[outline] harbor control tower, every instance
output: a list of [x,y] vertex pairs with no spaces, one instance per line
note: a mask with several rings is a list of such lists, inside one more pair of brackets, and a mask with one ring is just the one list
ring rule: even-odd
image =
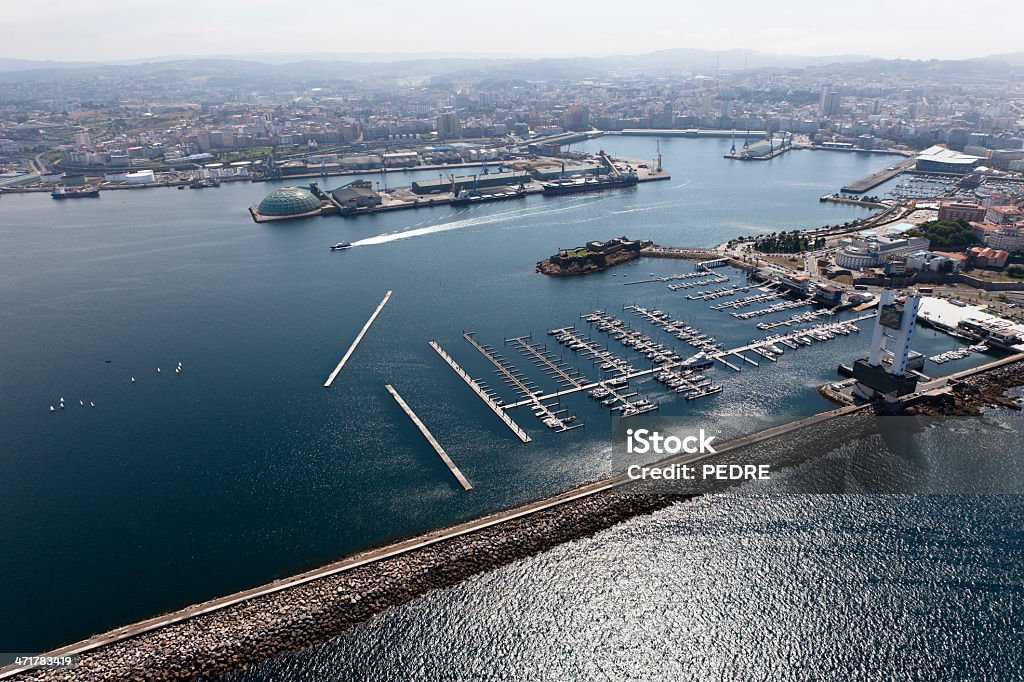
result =
[[916,390],[917,379],[907,371],[910,357],[910,346],[920,302],[919,296],[909,295],[901,302],[897,301],[897,291],[884,289],[881,294],[868,357],[855,361],[852,374],[856,380],[855,393],[866,399],[872,400],[880,398],[891,403]]

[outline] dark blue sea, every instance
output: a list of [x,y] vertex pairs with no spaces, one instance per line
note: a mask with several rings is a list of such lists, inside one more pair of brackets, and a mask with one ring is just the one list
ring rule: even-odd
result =
[[[656,283],[623,287],[623,282],[692,270],[688,262],[645,259],[588,277],[554,279],[535,274],[534,263],[560,248],[625,234],[671,245],[710,246],[738,235],[840,223],[865,214],[862,208],[818,203],[818,197],[891,162],[886,156],[796,151],[762,164],[722,160],[729,140],[662,139],[661,150],[672,179],[621,191],[563,197],[539,197],[464,209],[434,208],[346,219],[335,216],[256,225],[246,212],[276,185],[241,183],[201,190],[107,191],[97,200],[52,201],[45,193],[0,198],[0,603],[0,651],[42,651],[140,618],[285,576],[364,548],[548,495],[609,473],[610,415],[582,396],[564,402],[586,427],[552,434],[526,410],[514,415],[535,440],[521,445],[426,343],[434,338],[473,375],[499,386],[488,363],[461,338],[464,330],[493,345],[546,388],[551,384],[502,340],[576,323],[581,313],[633,303],[659,307],[734,346],[764,333]],[[725,391],[701,402],[675,401],[649,381],[637,388],[662,401],[661,413],[717,428],[725,438],[829,408],[814,388],[836,378],[835,365],[859,357],[867,340],[862,333],[788,354],[772,366],[712,372]],[[387,382],[402,393],[475,487],[466,494],[386,392]],[[395,294],[331,390],[322,384],[387,289]],[[587,145],[640,159],[655,156],[655,139],[608,137]],[[958,345],[947,337],[920,329],[917,348],[929,355]],[[975,356],[928,372],[952,371],[990,358]],[[403,184],[428,174],[390,174],[388,184]],[[327,246],[346,239],[357,247],[335,254]],[[50,413],[63,396],[67,408]],[[596,369],[573,359],[586,374]]]

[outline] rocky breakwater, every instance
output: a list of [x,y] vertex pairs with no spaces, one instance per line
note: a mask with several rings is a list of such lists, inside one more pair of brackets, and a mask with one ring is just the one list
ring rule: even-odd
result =
[[1022,407],[1018,401],[1005,395],[1007,391],[1024,385],[1024,360],[1018,360],[1013,362],[960,379],[951,381],[949,391],[925,402],[920,403],[908,409],[906,413],[927,416],[979,416],[986,407],[1002,407],[1019,411]]
[[[210,678],[283,652],[322,642],[390,607],[401,604],[429,590],[452,586],[476,573],[493,569],[568,541],[600,531],[633,516],[655,511],[683,498],[663,495],[635,495],[605,491],[521,516],[341,572],[317,578],[118,641],[82,654],[76,668],[29,671],[13,678],[20,681],[180,680]],[[493,517],[512,516],[525,508]],[[416,539],[437,537],[443,530]],[[217,600],[190,609],[197,609],[216,604]]]
[[537,272],[552,276],[567,276],[587,274],[604,270],[615,265],[631,261],[640,257],[642,249],[651,245],[651,241],[631,240],[624,236],[606,241],[592,241],[583,246],[572,249],[561,249],[551,257],[537,263]]

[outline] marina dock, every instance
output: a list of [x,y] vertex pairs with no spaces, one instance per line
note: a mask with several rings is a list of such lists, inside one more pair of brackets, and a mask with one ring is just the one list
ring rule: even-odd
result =
[[531,438],[506,412],[500,403],[491,396],[490,392],[486,390],[464,370],[457,364],[455,360],[433,340],[428,343],[484,402],[513,432],[523,443],[529,443]]
[[[757,362],[743,355],[746,352],[754,352],[766,357],[765,353],[770,353],[777,358],[782,353],[772,349],[772,345],[780,344],[794,350],[803,345],[811,345],[816,341],[826,341],[839,335],[846,335],[860,331],[856,323],[872,318],[876,315],[872,313],[837,322],[830,322],[792,332],[786,335],[772,336],[735,348],[706,352],[709,359],[720,362],[739,373],[742,369],[726,359],[730,357],[737,357],[754,366],[760,366]],[[528,398],[504,406],[507,410],[539,401],[546,401],[583,391],[588,391],[606,386],[608,379],[559,390],[548,394],[533,394]],[[637,370],[625,364],[629,369],[620,373],[616,378],[620,380],[630,380],[680,368],[686,367],[686,359],[654,365],[651,369]],[[629,307],[639,314],[645,316],[646,310]],[[551,330],[552,333],[564,332],[572,328]]]
[[534,413],[549,428],[563,432],[582,426],[582,424],[568,425],[575,421],[575,417],[566,417],[560,416],[565,410],[557,410],[546,402],[552,398],[548,397],[541,397],[543,393],[538,386],[491,348],[478,343],[470,333],[464,333],[463,337],[486,358],[492,363],[507,385],[519,394],[523,399],[517,403],[505,406],[506,409],[523,405],[532,404]]
[[329,388],[332,384],[357,347],[368,330],[386,304],[392,295],[392,291],[389,289],[383,299],[363,327],[336,367],[324,383],[324,388]]
[[401,408],[413,422],[428,442],[434,449],[462,486],[467,491],[472,490],[472,485],[454,463],[442,447],[430,432],[425,425],[392,386],[389,384],[384,386]]

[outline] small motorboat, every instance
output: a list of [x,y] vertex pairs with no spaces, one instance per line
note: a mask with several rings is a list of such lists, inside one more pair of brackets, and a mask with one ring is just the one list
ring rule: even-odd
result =
[[338,251],[348,249],[352,247],[351,242],[340,242],[330,247],[330,251]]

